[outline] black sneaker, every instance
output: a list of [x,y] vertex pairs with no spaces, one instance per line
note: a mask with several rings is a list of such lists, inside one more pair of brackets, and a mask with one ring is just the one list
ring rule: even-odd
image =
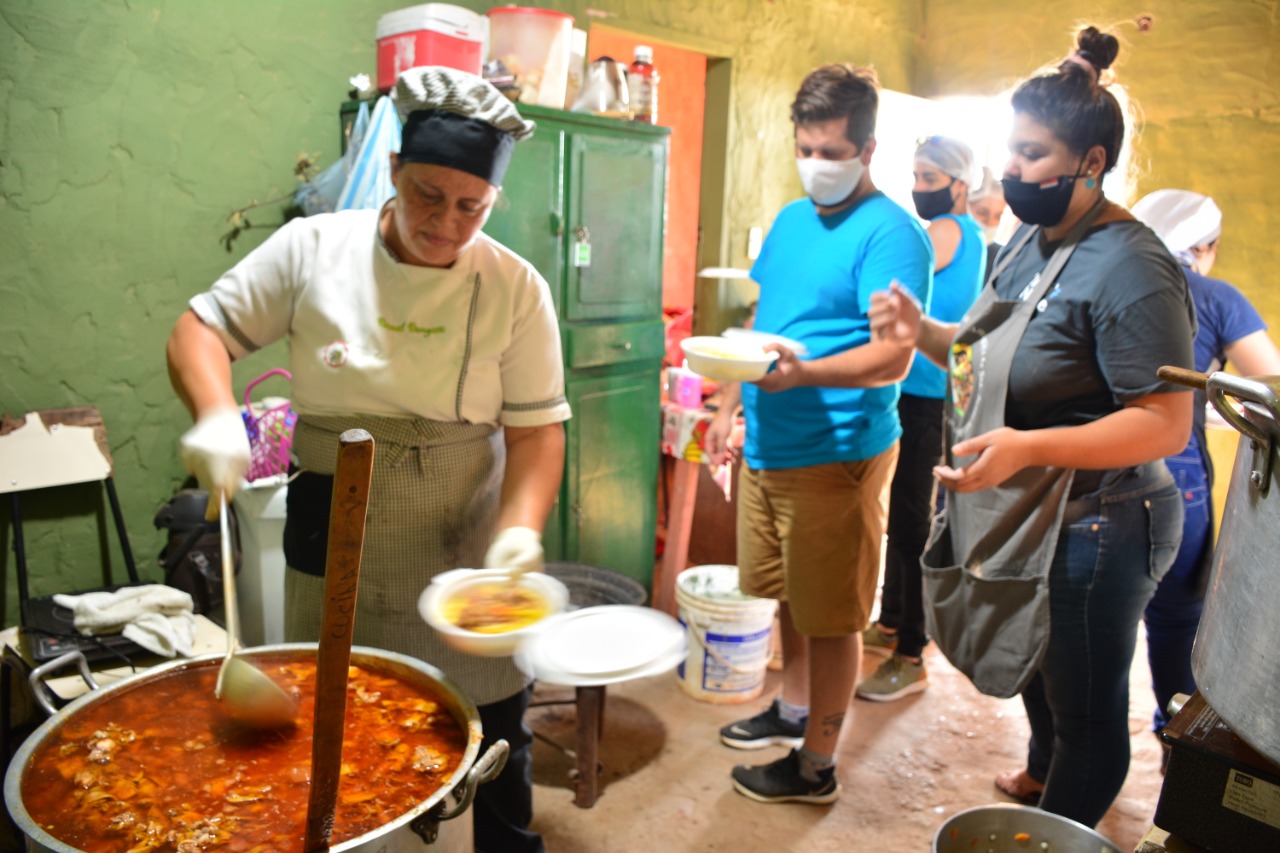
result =
[[722,727],[720,733],[722,742],[730,747],[749,750],[762,748],[772,745],[782,745],[797,748],[803,745],[805,722],[790,723],[782,719],[778,710],[778,702],[776,698],[768,709],[753,717]]
[[798,752],[793,749],[788,755],[768,764],[756,766],[738,766],[733,769],[732,774],[735,790],[750,798],[765,803],[797,802],[816,804],[830,804],[839,797],[840,787],[835,778],[834,767],[819,772],[819,781],[811,782],[801,775]]

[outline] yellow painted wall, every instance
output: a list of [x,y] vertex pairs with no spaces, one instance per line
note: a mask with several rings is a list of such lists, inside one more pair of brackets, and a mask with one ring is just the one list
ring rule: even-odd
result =
[[[919,95],[992,94],[1071,47],[1076,26],[1089,23],[1112,30],[1122,41],[1116,76],[1140,107],[1144,124],[1136,140],[1139,167],[1138,196],[1163,187],[1185,188],[1213,196],[1224,213],[1224,230],[1214,274],[1237,285],[1261,311],[1276,335],[1280,336],[1280,288],[1276,287],[1280,225],[1280,4],[1274,0],[1216,0],[1209,2],[1163,0],[1141,3],[1107,0],[1085,4],[1063,0],[1038,0],[1034,3],[926,1],[917,79]],[[1132,23],[1139,13],[1151,13],[1154,25],[1145,33]],[[1018,14],[1015,10],[1034,8],[1034,14]]]

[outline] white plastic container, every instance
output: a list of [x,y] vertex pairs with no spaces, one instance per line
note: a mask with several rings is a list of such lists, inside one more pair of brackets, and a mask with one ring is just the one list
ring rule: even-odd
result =
[[762,693],[768,663],[771,656],[770,639],[777,603],[774,599],[761,599],[741,594],[738,585],[738,568],[731,565],[706,565],[688,569],[677,575],[676,596],[679,620],[687,629],[687,659],[677,668],[677,678],[682,689],[693,698],[710,703],[729,704],[751,701]]
[[500,60],[516,78],[520,102],[556,108],[564,108],[572,47],[573,16],[564,13],[533,7],[505,6],[489,10],[489,60]]
[[481,75],[488,23],[485,17],[462,7],[440,3],[428,3],[405,8],[382,16],[376,26],[377,52],[377,86],[384,94],[392,89],[400,73],[410,68],[431,65],[445,66]]
[[283,550],[283,537],[286,514],[287,476],[256,481],[254,485],[238,490],[232,500],[239,526],[242,561],[236,584],[241,640],[245,646],[284,643],[284,584],[285,562]]

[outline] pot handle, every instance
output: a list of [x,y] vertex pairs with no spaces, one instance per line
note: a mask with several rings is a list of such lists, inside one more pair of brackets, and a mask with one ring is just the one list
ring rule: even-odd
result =
[[46,676],[74,663],[77,667],[82,678],[91,690],[98,690],[99,686],[92,674],[86,658],[80,650],[72,650],[32,670],[28,678],[35,699],[50,716],[54,715],[59,711],[53,700],[58,698],[45,682]]
[[434,844],[438,836],[439,824],[464,814],[472,803],[478,786],[494,779],[504,768],[509,752],[508,742],[504,739],[500,739],[493,743],[480,759],[470,768],[457,795],[459,801],[453,809],[445,811],[443,799],[426,813],[419,816],[410,823],[410,829],[418,835],[425,844],[430,845]]
[[499,739],[481,756],[467,773],[459,802],[454,808],[439,815],[438,820],[445,821],[457,817],[469,808],[479,785],[491,781],[499,775],[505,766],[509,752],[508,742],[504,739]]
[[[1223,418],[1240,432],[1265,448],[1275,435],[1280,437],[1280,399],[1272,387],[1264,383],[1219,371],[1209,376],[1206,385],[1208,399]],[[1252,411],[1261,416],[1265,416],[1268,422],[1266,431],[1240,414],[1226,398],[1228,394],[1244,402],[1257,404]]]

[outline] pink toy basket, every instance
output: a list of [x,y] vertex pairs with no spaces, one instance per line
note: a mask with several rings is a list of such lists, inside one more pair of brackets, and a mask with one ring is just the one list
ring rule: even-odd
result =
[[262,404],[254,405],[251,401],[251,392],[261,382],[274,375],[279,375],[291,381],[291,375],[287,370],[277,368],[268,371],[250,382],[246,388],[242,413],[251,448],[250,466],[245,478],[250,482],[288,472],[294,427],[298,418],[288,402],[266,408]]

